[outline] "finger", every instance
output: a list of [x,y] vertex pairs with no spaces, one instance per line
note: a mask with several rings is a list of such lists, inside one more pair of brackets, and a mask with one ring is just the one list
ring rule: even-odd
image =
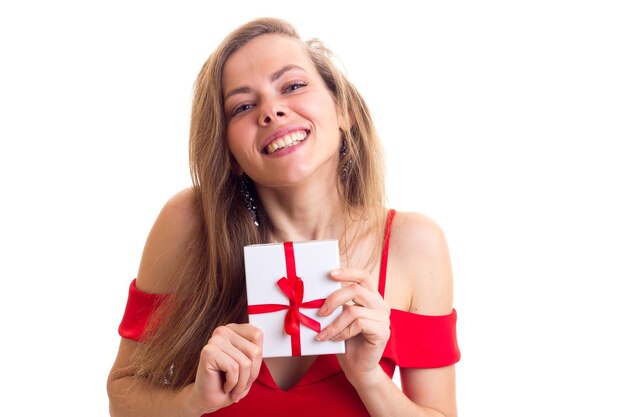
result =
[[362,321],[367,320],[380,322],[383,327],[389,327],[389,319],[384,310],[371,309],[358,306],[353,305],[344,307],[343,311],[333,322],[321,331],[317,336],[318,340],[325,340],[334,339],[340,332],[344,338],[352,337],[363,330]]
[[[231,400],[238,401],[242,396],[249,382],[252,365],[252,361],[244,353],[230,345],[231,346],[224,349],[224,352],[232,358],[236,365],[233,365],[232,368],[237,370],[236,371],[237,380],[233,379],[234,384],[231,388],[229,384]],[[236,375],[234,371],[232,375]]]
[[259,328],[250,324],[229,324],[224,327],[231,333],[225,334],[233,345],[246,354],[249,358],[253,359],[255,358],[262,359],[263,333]]
[[376,286],[370,274],[366,271],[362,269],[352,268],[340,268],[330,272],[330,277],[335,280],[341,282],[352,282],[357,283],[367,288],[371,291],[377,291]]
[[257,327],[251,324],[247,323],[239,324],[235,323],[231,323],[223,326],[230,330],[253,343],[258,344],[262,343],[262,331]]
[[204,369],[208,373],[219,371],[223,372],[225,376],[225,380],[222,386],[224,393],[229,394],[237,384],[239,377],[239,366],[236,360],[218,346],[212,343],[208,343],[203,349],[201,353],[201,361],[204,365]]
[[250,324],[230,324],[226,326],[245,339],[243,340],[236,338],[232,341],[233,345],[245,353],[247,357],[251,359],[251,366],[247,383],[244,391],[248,391],[250,387],[259,374],[262,362],[263,340],[263,332],[257,327]]
[[375,293],[360,285],[356,284],[352,284],[335,291],[327,297],[324,303],[320,308],[318,312],[319,316],[325,316],[331,314],[336,308],[352,301],[358,305],[370,308],[377,308],[382,303],[384,303],[381,296],[376,292]]
[[[260,368],[262,347],[242,336],[239,332],[242,328],[236,328],[229,325],[216,328],[209,343],[214,345],[233,359],[237,365],[237,380],[232,388],[231,397],[234,401],[238,401],[243,395],[246,390],[258,375],[256,368]],[[262,333],[261,332],[243,332],[241,333],[256,340],[260,337],[257,333]]]
[[386,343],[389,338],[390,333],[389,326],[386,326],[378,320],[372,320],[360,317],[356,319],[347,327],[330,339],[334,341],[340,341],[347,340],[357,335],[361,334],[369,341],[373,344],[381,344]]

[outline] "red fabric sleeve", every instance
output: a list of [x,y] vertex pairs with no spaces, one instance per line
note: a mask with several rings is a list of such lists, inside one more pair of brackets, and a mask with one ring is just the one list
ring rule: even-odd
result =
[[119,334],[121,337],[137,341],[141,341],[147,326],[152,315],[158,306],[167,298],[167,294],[154,294],[142,292],[136,288],[136,279],[131,282],[129,290],[129,294],[125,311],[121,322],[118,329]]
[[390,317],[391,325],[391,335],[382,357],[392,359],[399,367],[422,368],[433,368],[451,365],[460,360],[460,353],[457,342],[456,333],[456,327],[457,315],[455,309],[449,315],[437,316],[428,316],[392,309]]

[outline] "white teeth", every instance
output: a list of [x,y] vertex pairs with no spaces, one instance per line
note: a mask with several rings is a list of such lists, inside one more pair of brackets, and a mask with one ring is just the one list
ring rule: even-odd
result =
[[279,149],[295,145],[299,143],[306,138],[306,131],[296,131],[298,132],[293,132],[275,140],[266,147],[267,154],[273,153]]

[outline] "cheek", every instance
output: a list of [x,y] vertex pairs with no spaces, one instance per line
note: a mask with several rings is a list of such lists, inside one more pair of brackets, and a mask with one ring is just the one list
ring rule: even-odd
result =
[[226,136],[226,144],[230,154],[232,158],[233,163],[239,166],[242,158],[242,151],[240,142],[237,139],[237,135],[235,131],[227,127]]
[[303,103],[309,115],[320,123],[326,128],[331,129],[339,128],[339,124],[337,111],[335,103],[331,96],[322,93],[316,100],[311,100]]
[[237,175],[241,175],[244,171],[247,172],[253,169],[255,163],[254,146],[254,133],[242,123],[231,123],[226,129],[226,144],[231,155],[233,164],[233,169]]
[[226,129],[226,142],[229,149],[232,154],[237,157],[241,154],[244,146],[245,140],[245,132],[240,124],[234,123],[230,123]]
[[333,99],[329,96],[327,100],[326,106],[323,107],[326,109],[326,117],[330,125],[338,130],[339,130],[340,124],[339,116],[337,107]]
[[229,130],[227,130],[226,135],[226,144],[228,149],[232,155],[236,156],[237,152],[236,146],[237,142],[234,139],[235,136],[232,134],[234,133]]

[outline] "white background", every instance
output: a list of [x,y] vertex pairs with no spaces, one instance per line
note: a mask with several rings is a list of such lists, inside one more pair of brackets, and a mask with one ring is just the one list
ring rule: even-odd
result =
[[230,30],[252,18],[270,14],[291,20],[305,38],[319,37],[334,49],[370,105],[386,149],[389,205],[398,209],[424,212],[438,221],[447,233],[454,266],[459,340],[463,356],[458,368],[458,405],[462,416],[626,415],[623,401],[626,342],[623,310],[626,248],[625,153],[622,147],[626,134],[626,14],[618,1],[518,1],[421,2],[408,7],[409,2],[319,1],[304,2],[260,1],[219,2],[25,1],[3,2],[0,8],[0,301],[2,369],[0,415],[108,416],[105,380],[117,349],[116,331],[149,228],[167,198],[190,183],[186,155],[192,83],[207,55]]

